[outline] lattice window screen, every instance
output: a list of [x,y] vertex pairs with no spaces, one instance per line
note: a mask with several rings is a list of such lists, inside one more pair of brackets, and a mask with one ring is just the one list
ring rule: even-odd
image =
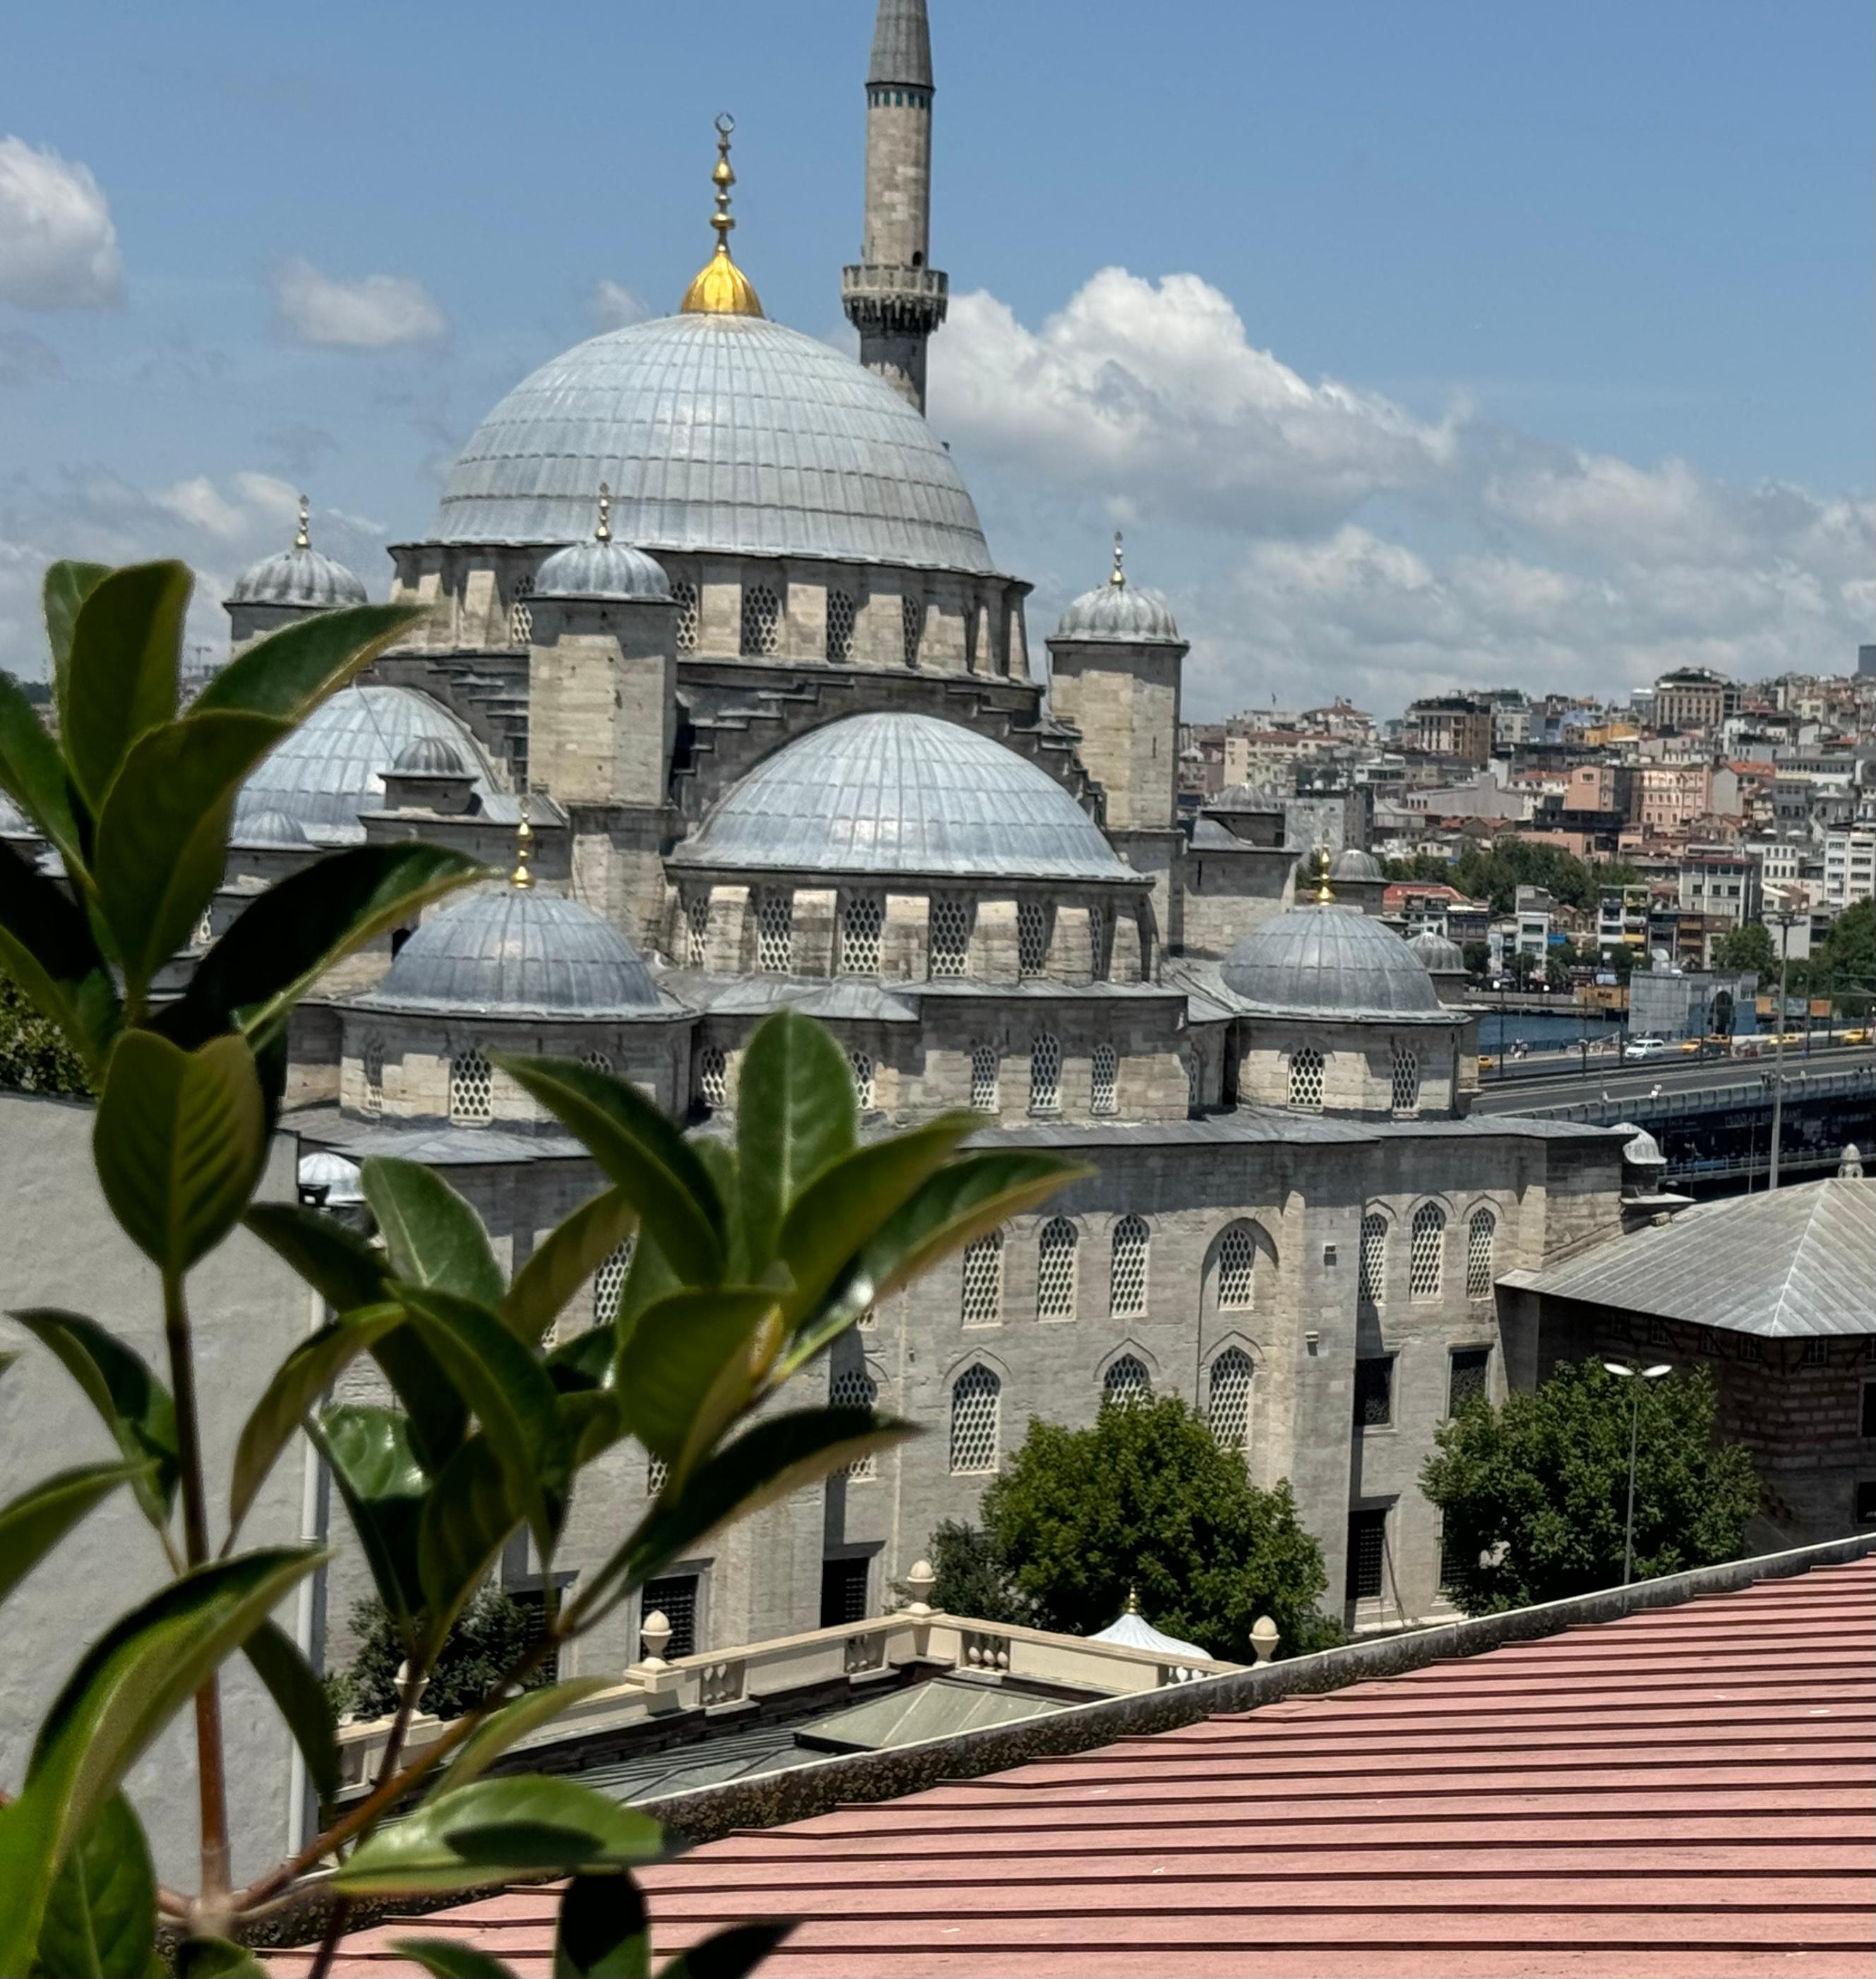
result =
[[850,592],[830,589],[826,597],[826,657],[830,661],[846,662],[851,659],[857,620],[856,598]]
[[449,1119],[458,1124],[484,1124],[492,1118],[492,1075],[489,1062],[479,1049],[472,1047],[451,1059],[449,1094]]
[[1490,1211],[1481,1208],[1473,1215],[1468,1225],[1467,1260],[1467,1297],[1474,1299],[1487,1298],[1492,1295],[1493,1283],[1493,1255],[1496,1219]]
[[741,593],[741,643],[744,654],[757,656],[772,656],[777,649],[782,604],[777,591],[765,584],[744,585]]
[[586,1069],[602,1075],[610,1076],[613,1070],[613,1062],[609,1055],[601,1050],[595,1049],[587,1051],[582,1056],[580,1062]]
[[681,580],[672,584],[672,595],[676,604],[674,628],[676,651],[681,655],[694,655],[698,649],[701,628],[701,598],[698,585],[688,580]]
[[1062,1066],[1062,1051],[1059,1041],[1049,1033],[1041,1033],[1034,1039],[1031,1047],[1029,1110],[1036,1114],[1059,1111],[1060,1102],[1060,1080]]
[[595,1321],[600,1324],[612,1324],[618,1317],[620,1301],[635,1248],[638,1234],[635,1231],[609,1254],[594,1276],[594,1310]]
[[1102,1406],[1129,1407],[1151,1399],[1151,1378],[1145,1365],[1135,1356],[1122,1355],[1109,1366],[1102,1380]]
[[1396,1046],[1392,1056],[1392,1109],[1396,1115],[1410,1115],[1417,1112],[1420,1101],[1420,1071],[1417,1052]]
[[793,894],[781,891],[765,891],[759,896],[757,913],[757,964],[761,973],[789,974],[793,967]]
[[509,644],[516,647],[528,645],[531,639],[533,621],[531,601],[535,585],[532,575],[524,575],[517,578],[511,592],[508,622]]
[[842,902],[840,970],[846,974],[877,975],[881,963],[884,908],[883,899],[877,894],[860,893],[847,896]]
[[1195,1051],[1188,1057],[1186,1066],[1188,1088],[1188,1109],[1195,1112],[1200,1107],[1202,1094],[1202,1063]]
[[848,1055],[852,1077],[856,1106],[863,1112],[871,1110],[875,1104],[876,1066],[870,1053],[854,1049]]
[[711,894],[708,889],[696,889],[684,894],[682,903],[686,936],[686,960],[691,968],[702,968],[706,963],[711,913]]
[[1251,1309],[1254,1301],[1256,1244],[1250,1231],[1241,1224],[1228,1228],[1220,1240],[1217,1269],[1218,1304],[1220,1310],[1239,1311]]
[[1410,1297],[1416,1300],[1436,1300],[1440,1293],[1443,1241],[1447,1218],[1437,1205],[1424,1204],[1415,1212],[1411,1225],[1409,1275]]
[[383,1082],[385,1051],[383,1039],[373,1033],[364,1039],[361,1052],[363,1083],[361,1109],[367,1116],[377,1117],[382,1113],[383,1102]]
[[919,662],[926,616],[926,603],[922,597],[909,593],[902,598],[902,631],[903,663],[908,667],[916,667]]
[[1003,1271],[1003,1237],[1000,1231],[993,1231],[966,1246],[962,1257],[961,1319],[965,1326],[1000,1324]]
[[1211,1363],[1208,1379],[1208,1417],[1214,1438],[1222,1448],[1243,1450],[1249,1447],[1254,1367],[1248,1354],[1234,1347],[1218,1355]]
[[721,1109],[728,1104],[726,1053],[721,1046],[707,1046],[700,1054],[698,1069],[698,1089],[705,1104],[713,1109]]
[[1048,962],[1049,934],[1049,913],[1046,903],[1039,900],[1023,900],[1018,903],[1018,952],[1019,973],[1023,976],[1042,974]]
[[1304,1046],[1294,1051],[1291,1059],[1288,1103],[1293,1110],[1321,1111],[1323,1106],[1324,1063],[1324,1054],[1314,1046]]
[[1144,1314],[1147,1307],[1149,1231],[1143,1218],[1129,1215],[1115,1225],[1113,1235],[1109,1313],[1115,1318]]
[[976,1047],[972,1054],[970,1077],[970,1104],[974,1109],[991,1113],[999,1111],[999,1057],[994,1046],[986,1045]]
[[1385,1293],[1385,1268],[1387,1228],[1387,1218],[1376,1212],[1364,1216],[1361,1228],[1358,1297],[1364,1303],[1377,1305],[1384,1301]]
[[930,903],[929,917],[930,973],[935,978],[961,978],[966,974],[973,916],[969,902],[960,895],[935,896]]
[[[877,1385],[861,1367],[846,1367],[831,1376],[828,1399],[831,1406],[873,1408],[877,1400]],[[856,1459],[846,1467],[844,1475],[856,1481],[870,1481],[877,1476],[877,1454],[870,1453]]]
[[1073,1224],[1066,1218],[1056,1218],[1044,1225],[1039,1238],[1037,1277],[1037,1318],[1042,1319],[1072,1319],[1076,1316],[1078,1234]]
[[992,1472],[997,1468],[1000,1420],[1000,1381],[993,1371],[976,1364],[960,1375],[952,1390],[950,1466],[952,1474],[974,1474]]
[[1096,1115],[1112,1114],[1118,1110],[1117,1086],[1119,1066],[1118,1052],[1111,1044],[1096,1045],[1092,1059],[1091,1111]]

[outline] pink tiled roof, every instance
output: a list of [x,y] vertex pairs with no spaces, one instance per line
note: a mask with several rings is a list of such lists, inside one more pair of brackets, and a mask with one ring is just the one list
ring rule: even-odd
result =
[[[1876,1560],[1866,1559],[1537,1639],[933,1789],[721,1839],[646,1873],[658,1958],[668,1957],[726,1922],[781,1914],[803,1922],[763,1970],[767,1979],[920,1979],[967,1975],[1158,1979],[1310,1974],[1322,1979],[1738,1978],[1765,1974],[1868,1977],[1876,1967]],[[348,1939],[336,1969],[357,1975],[413,1973],[386,1946],[406,1931],[447,1935],[506,1957],[525,1975],[549,1972],[555,1893],[521,1890]],[[275,1954],[276,1971],[303,1972],[304,1957]]]

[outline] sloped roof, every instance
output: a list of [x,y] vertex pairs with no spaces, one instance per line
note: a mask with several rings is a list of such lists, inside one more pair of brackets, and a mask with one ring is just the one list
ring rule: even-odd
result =
[[1520,1288],[1665,1318],[1772,1338],[1876,1334],[1876,1178],[1831,1178],[1695,1206],[1662,1227],[1649,1227],[1598,1248],[1555,1269],[1512,1275]]

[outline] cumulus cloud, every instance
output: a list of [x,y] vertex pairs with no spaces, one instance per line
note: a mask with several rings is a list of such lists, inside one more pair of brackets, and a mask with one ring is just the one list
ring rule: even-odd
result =
[[406,277],[376,273],[349,281],[329,276],[302,257],[283,263],[272,278],[276,322],[285,333],[309,344],[375,350],[438,340],[447,335],[448,323],[442,310],[419,282]]
[[647,319],[652,313],[648,306],[632,290],[609,279],[601,279],[588,298],[588,312],[592,321],[603,330],[623,327]]
[[89,169],[50,150],[36,150],[16,135],[0,138],[0,299],[24,308],[43,310],[108,307],[121,300],[123,275],[116,232],[104,194]]

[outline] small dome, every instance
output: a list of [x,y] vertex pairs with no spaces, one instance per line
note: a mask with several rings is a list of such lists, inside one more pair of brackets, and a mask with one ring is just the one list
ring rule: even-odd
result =
[[250,565],[236,582],[227,602],[285,605],[310,609],[323,609],[365,603],[367,597],[363,584],[347,568],[310,547],[308,503],[304,496],[300,499],[298,532],[291,548]]
[[653,557],[617,540],[589,540],[562,549],[545,559],[537,572],[533,595],[538,598],[550,598],[670,601],[673,594],[664,568]]
[[1615,1122],[1611,1130],[1629,1135],[1622,1154],[1625,1163],[1637,1166],[1666,1169],[1666,1158],[1652,1135],[1632,1122]]
[[1336,855],[1331,867],[1331,880],[1364,882],[1384,880],[1385,875],[1380,861],[1370,852],[1350,847]]
[[238,846],[305,847],[310,844],[304,830],[297,820],[278,809],[244,812],[237,822],[232,842]]
[[366,1006],[469,1011],[491,1014],[602,1018],[641,1015],[660,1009],[661,995],[639,954],[628,940],[596,913],[573,900],[536,888],[506,885],[476,893],[426,920],[403,947],[378,988],[356,1000]]
[[1138,877],[1118,859],[1100,830],[1062,787],[1023,755],[971,729],[923,714],[871,713],[838,720],[790,744],[754,770],[720,802],[696,836],[678,847],[672,863],[724,868],[1130,881]]
[[399,751],[393,767],[398,772],[458,776],[469,774],[469,768],[457,744],[443,735],[426,733],[416,737]]
[[330,1150],[316,1150],[300,1157],[297,1169],[297,1187],[303,1195],[313,1195],[323,1206],[331,1207],[360,1203],[365,1200],[360,1168],[351,1161]]
[[1427,930],[1408,939],[1406,944],[1431,975],[1468,973],[1460,946],[1432,930]]
[[1406,941],[1380,921],[1352,907],[1332,903],[1294,906],[1241,939],[1221,968],[1222,980],[1238,997],[1271,1014],[1320,1016],[1346,1020],[1432,1017],[1450,1022],[1454,1014],[1441,1004],[1427,969]]
[[1160,644],[1180,643],[1178,628],[1169,605],[1161,592],[1129,583],[1122,569],[1121,539],[1115,535],[1113,568],[1106,582],[1079,595],[1069,604],[1059,622],[1055,636],[1057,639]]

